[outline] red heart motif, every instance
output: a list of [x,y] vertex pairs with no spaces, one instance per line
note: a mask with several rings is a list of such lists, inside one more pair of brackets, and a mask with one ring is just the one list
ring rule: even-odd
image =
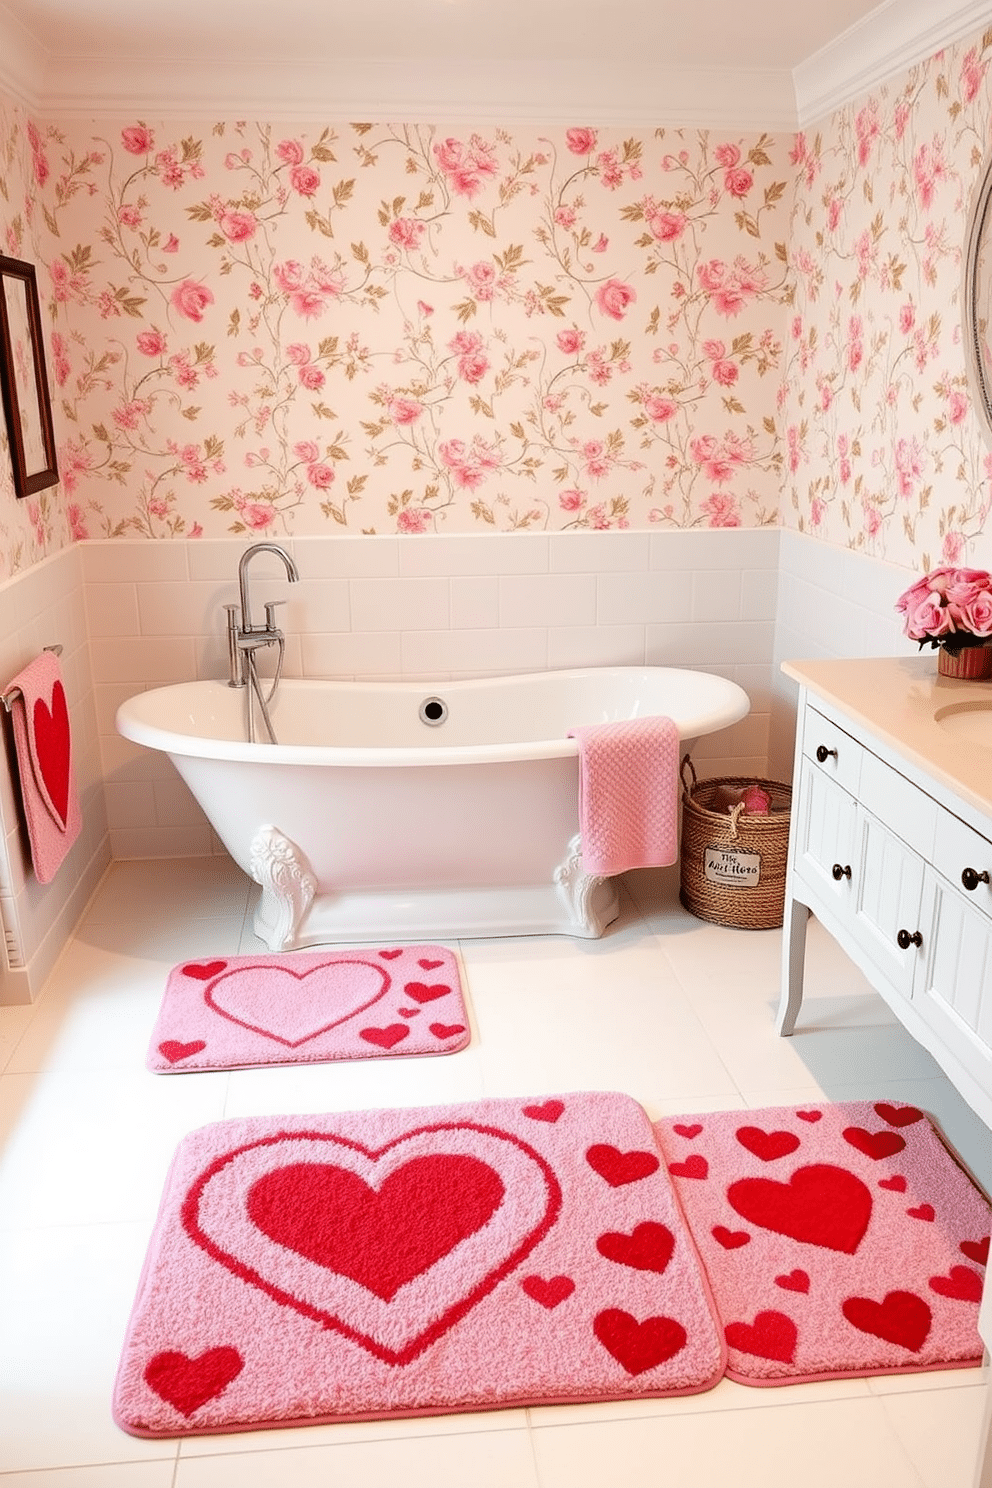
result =
[[872,1209],[872,1196],[866,1185],[850,1171],[826,1163],[799,1168],[786,1183],[763,1178],[738,1180],[728,1187],[727,1197],[734,1210],[751,1223],[799,1241],[851,1254],[855,1254],[868,1227]]
[[[249,1218],[268,1238],[327,1269],[348,1277],[387,1302],[392,1300],[403,1285],[424,1272],[487,1222],[505,1197],[505,1185],[492,1167],[471,1155],[441,1153],[414,1158],[391,1173],[377,1191],[351,1170],[320,1163],[295,1163],[272,1170],[250,1186],[246,1207]],[[402,1244],[383,1244],[383,1236],[401,1234]]]
[[410,1031],[409,1027],[404,1024],[394,1024],[381,1028],[370,1027],[360,1030],[359,1036],[364,1040],[378,1047],[390,1049],[407,1037]]
[[905,1148],[905,1139],[894,1132],[887,1131],[871,1132],[863,1128],[849,1127],[844,1130],[842,1135],[848,1143],[866,1156],[876,1161],[895,1154]]
[[913,1208],[907,1209],[907,1215],[916,1219],[932,1223],[935,1219],[935,1209],[929,1204],[923,1204]]
[[409,1019],[420,1015],[420,1009],[416,1008],[410,1009],[401,1007],[398,1011],[399,1016]]
[[743,1126],[736,1131],[736,1138],[739,1143],[754,1155],[766,1162],[790,1154],[800,1147],[800,1139],[794,1134],[784,1130],[769,1132],[754,1126]]
[[443,965],[442,959],[418,959],[418,965],[425,970],[433,970]]
[[575,1290],[575,1283],[569,1276],[559,1275],[545,1279],[538,1275],[531,1275],[522,1279],[521,1286],[524,1292],[543,1307],[552,1310],[569,1297]]
[[69,795],[71,742],[68,711],[63,685],[57,678],[52,689],[51,709],[39,698],[35,699],[33,711],[33,728],[35,752],[45,790],[63,828],[67,822]]
[[990,1235],[978,1241],[964,1240],[960,1245],[961,1252],[968,1258],[983,1266],[987,1265],[990,1247]]
[[815,1109],[808,1110],[796,1110],[796,1117],[808,1123],[815,1123],[822,1119],[823,1112]]
[[884,1179],[878,1181],[878,1187],[895,1192],[905,1192],[907,1185],[907,1181],[903,1175],[894,1175],[891,1177]]
[[674,1235],[665,1225],[647,1220],[637,1225],[630,1235],[620,1232],[608,1232],[599,1236],[596,1243],[597,1249],[606,1259],[636,1269],[663,1274],[669,1264],[675,1245]]
[[926,1302],[914,1293],[897,1290],[886,1294],[881,1303],[867,1298],[856,1297],[845,1300],[842,1306],[843,1315],[858,1330],[918,1353],[929,1333],[932,1321],[932,1313]]
[[879,1102],[874,1104],[874,1109],[881,1118],[891,1125],[899,1128],[914,1124],[924,1118],[924,1113],[910,1104],[899,1108],[887,1102]]
[[744,1231],[732,1231],[721,1224],[712,1228],[713,1236],[721,1246],[728,1250],[739,1248],[751,1242],[751,1237],[749,1233]]
[[636,1376],[667,1361],[679,1352],[685,1345],[687,1337],[685,1330],[676,1320],[662,1316],[649,1317],[639,1322],[629,1313],[619,1309],[608,1309],[596,1315],[593,1324],[594,1334],[607,1351],[616,1359],[629,1374]]
[[[439,1123],[408,1128],[377,1149],[332,1133],[296,1129],[273,1134],[217,1154],[191,1183],[181,1206],[181,1221],[190,1240],[237,1279],[282,1306],[345,1337],[385,1363],[403,1366],[417,1358],[514,1273],[555,1224],[561,1212],[562,1190],[549,1163],[516,1134],[476,1123]],[[382,1298],[433,1257],[437,1260],[422,1284],[417,1280],[390,1303]],[[279,1256],[257,1258],[259,1233],[275,1241]],[[280,1260],[297,1243],[300,1252]],[[340,1263],[341,1275],[327,1268]]]
[[404,985],[404,993],[418,1003],[422,1004],[436,1000],[451,993],[451,987],[445,984],[437,984],[431,985],[420,982],[409,982]]
[[966,1266],[953,1265],[947,1276],[942,1275],[930,1277],[929,1285],[932,1290],[939,1294],[953,1299],[977,1303],[981,1302],[983,1287],[983,1280],[979,1273]]
[[243,1370],[244,1360],[238,1351],[231,1347],[215,1347],[194,1358],[177,1351],[167,1351],[152,1356],[144,1371],[144,1380],[156,1394],[187,1417],[208,1401],[219,1395]]
[[465,1032],[465,1026],[456,1024],[448,1025],[437,1022],[429,1025],[430,1032],[436,1036],[439,1040],[444,1040]]
[[206,1045],[205,1040],[196,1040],[185,1043],[174,1040],[166,1040],[158,1045],[159,1051],[170,1064],[174,1064],[188,1058],[204,1049]]
[[798,1267],[789,1273],[778,1275],[774,1278],[775,1284],[784,1289],[802,1293],[808,1293],[810,1288],[810,1278],[807,1272]]
[[385,959],[389,959],[391,960],[397,958],[403,954],[402,949],[390,949],[388,950],[381,950],[377,953]]
[[725,1335],[729,1346],[749,1354],[786,1363],[793,1362],[798,1335],[798,1331],[792,1319],[780,1312],[769,1310],[757,1313],[753,1324],[738,1322],[728,1324],[725,1329]]
[[668,1165],[668,1170],[673,1176],[695,1179],[706,1179],[708,1175],[708,1162],[700,1154],[692,1154],[682,1162]]
[[590,1166],[613,1187],[618,1187],[637,1181],[653,1174],[661,1166],[656,1155],[648,1151],[636,1150],[624,1153],[611,1144],[595,1144],[586,1151],[586,1159]]
[[223,960],[214,960],[207,963],[188,963],[181,968],[182,973],[186,976],[199,981],[207,981],[225,969],[227,962]]
[[522,1112],[528,1118],[552,1124],[556,1122],[564,1112],[564,1102],[556,1099],[550,1099],[540,1104],[531,1104],[522,1108]]
[[673,1128],[674,1132],[679,1135],[691,1140],[703,1131],[703,1125],[699,1123],[689,1125],[683,1124],[675,1124]]

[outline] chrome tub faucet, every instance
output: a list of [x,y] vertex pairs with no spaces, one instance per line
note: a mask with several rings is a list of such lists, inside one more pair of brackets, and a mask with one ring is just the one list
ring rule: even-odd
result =
[[[260,542],[246,549],[240,559],[238,572],[240,604],[226,604],[228,649],[230,669],[228,685],[234,688],[249,688],[247,699],[247,734],[249,742],[254,742],[255,734],[252,694],[256,698],[271,742],[276,741],[268,709],[275,695],[282,672],[286,638],[275,622],[275,612],[281,600],[264,603],[265,624],[255,624],[252,619],[248,570],[252,561],[259,553],[267,552],[275,555],[283,562],[290,583],[299,581],[299,572],[293,559],[283,547],[271,542]],[[255,657],[258,649],[274,645],[279,648],[275,675],[267,696],[263,694],[257,672]]]

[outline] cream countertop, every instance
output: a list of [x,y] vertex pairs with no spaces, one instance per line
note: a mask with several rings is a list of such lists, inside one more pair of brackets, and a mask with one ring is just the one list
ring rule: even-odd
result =
[[[786,661],[781,668],[786,675],[866,727],[880,739],[986,816],[992,816],[992,681],[972,682],[938,676],[936,652],[931,651],[905,658],[886,658]],[[988,709],[988,747],[956,736],[937,720],[951,712],[979,714]]]

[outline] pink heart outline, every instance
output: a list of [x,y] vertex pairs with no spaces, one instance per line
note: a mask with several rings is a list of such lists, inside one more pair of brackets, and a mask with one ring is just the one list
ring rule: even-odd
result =
[[334,958],[299,973],[288,966],[264,966],[266,972],[273,971],[280,975],[287,975],[300,982],[333,968],[348,966],[360,966],[376,972],[382,980],[377,992],[359,1005],[353,1007],[340,1017],[332,1019],[298,1039],[289,1039],[237,1015],[218,1004],[214,994],[220,984],[231,979],[250,975],[252,967],[243,965],[231,969],[213,979],[204,991],[204,1001],[213,1011],[227,1020],[289,1048],[296,1048],[365,1012],[385,995],[391,985],[390,975],[377,963],[359,958]]

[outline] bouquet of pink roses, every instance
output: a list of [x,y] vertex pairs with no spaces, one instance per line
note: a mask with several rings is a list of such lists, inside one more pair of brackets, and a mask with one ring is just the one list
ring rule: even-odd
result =
[[985,570],[944,566],[934,569],[905,591],[896,602],[895,608],[904,614],[904,633],[924,646],[942,647],[952,656],[967,648],[985,645],[992,635],[992,576]]

